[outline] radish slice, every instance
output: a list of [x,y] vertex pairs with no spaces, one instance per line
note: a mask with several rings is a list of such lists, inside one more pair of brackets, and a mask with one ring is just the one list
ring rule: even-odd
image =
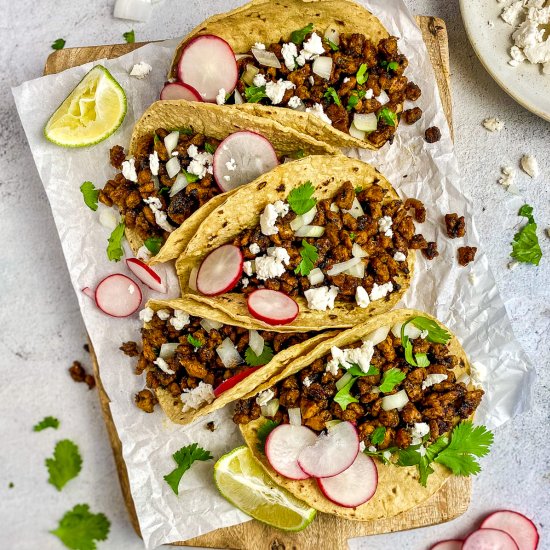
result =
[[215,296],[229,291],[235,287],[239,280],[242,274],[243,264],[243,256],[241,250],[236,246],[227,244],[220,247],[212,252],[204,259],[199,268],[196,281],[197,290],[201,293],[208,296]]
[[193,87],[181,82],[175,82],[171,83],[167,83],[161,91],[160,96],[160,100],[178,100],[197,101],[201,102],[203,101],[199,93]]
[[277,155],[271,143],[264,137],[254,132],[248,131],[240,131],[229,135],[217,148],[213,160],[213,174],[220,189],[225,192],[250,182],[278,165]]
[[247,302],[248,309],[252,316],[271,325],[282,325],[290,323],[296,318],[299,312],[298,304],[290,297],[283,292],[266,289],[260,289],[252,292],[248,297]]
[[300,480],[309,478],[310,476],[302,470],[298,464],[297,459],[304,448],[315,444],[317,437],[315,433],[307,427],[287,424],[282,424],[273,430],[269,435],[266,441],[265,448],[265,453],[268,460],[273,469],[283,476],[291,479]]
[[159,275],[150,267],[139,259],[134,258],[126,259],[127,266],[136,276],[142,282],[154,291],[162,293],[166,293],[167,291],[166,285]]
[[356,458],[359,452],[359,439],[356,428],[348,421],[340,423],[332,428],[325,434],[320,435],[314,445],[306,447],[300,454],[298,458],[298,463],[302,470],[311,476],[321,478],[335,476],[341,473],[352,465]]
[[503,531],[495,529],[484,528],[476,531],[467,536],[463,543],[462,550],[519,550],[517,545],[511,536]]
[[454,539],[452,540],[447,540],[439,542],[432,546],[430,550],[461,550],[463,545],[463,540]]
[[503,531],[510,535],[515,541],[520,550],[535,550],[538,544],[539,536],[536,526],[530,519],[519,513],[508,510],[501,510],[490,515],[481,523],[481,529],[491,528]]
[[378,480],[378,474],[376,466],[372,458],[362,453],[359,453],[350,467],[349,467],[341,473],[332,477],[317,479],[318,486],[326,497],[333,502],[341,506],[352,508],[359,506],[363,504],[372,498],[376,491]]
[[113,317],[126,317],[136,312],[140,307],[142,300],[142,294],[140,288],[133,280],[126,276],[121,274],[114,274],[107,277],[100,282],[96,289],[95,296],[96,303],[99,309],[105,313]]
[[226,93],[231,93],[236,86],[238,78],[238,70],[234,52],[229,44],[221,38],[213,35],[200,35],[189,42],[182,52],[178,65],[178,74],[179,80],[195,89],[204,101],[215,102],[220,90],[224,89]]
[[95,300],[95,291],[88,287],[84,287],[82,290],[83,293],[88,297],[94,300]]

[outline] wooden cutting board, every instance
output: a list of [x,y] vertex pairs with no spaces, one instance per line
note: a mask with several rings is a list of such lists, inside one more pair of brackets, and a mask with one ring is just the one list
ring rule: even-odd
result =
[[[227,548],[245,550],[307,550],[314,548],[321,550],[343,550],[348,548],[347,539],[368,535],[386,533],[432,525],[448,521],[464,513],[469,505],[471,494],[471,481],[467,478],[452,477],[436,494],[422,505],[389,519],[366,522],[354,522],[319,513],[314,522],[302,533],[287,533],[276,530],[253,520],[236,526],[220,529],[184,542],[173,542],[179,546],[197,546],[211,548]],[[448,41],[445,23],[440,19],[422,16],[417,18],[433,65],[445,113],[452,131],[452,121]],[[122,490],[132,525],[139,535],[140,530],[129,483],[127,471],[122,455],[121,443],[111,416],[108,396],[101,382],[99,364],[90,344],[91,355],[102,411],[112,446]],[[45,66],[45,74],[51,74],[95,60],[121,56],[145,44],[137,43],[85,47],[59,50],[50,55]]]

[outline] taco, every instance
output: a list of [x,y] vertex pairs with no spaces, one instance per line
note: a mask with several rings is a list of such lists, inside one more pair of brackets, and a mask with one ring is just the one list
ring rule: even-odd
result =
[[[472,385],[469,378],[470,364],[457,338],[432,316],[413,310],[395,310],[364,323],[323,342],[309,354],[301,356],[236,404],[234,418],[252,452],[273,480],[317,510],[350,519],[363,521],[391,517],[418,505],[435,493],[452,474],[469,475],[480,471],[475,457],[487,454],[493,435],[480,426],[473,427],[470,421],[484,394],[483,390]],[[328,483],[303,474],[289,479],[291,468],[325,470],[349,452],[365,463],[365,454],[373,459],[373,490],[358,503],[356,499],[371,480],[364,478],[349,486],[338,486],[338,475]],[[264,445],[271,429],[291,423],[300,430],[286,428],[287,450],[292,447],[293,432],[316,442],[329,439],[332,430],[352,430],[351,444],[325,450],[339,455],[323,465],[321,457],[311,456],[311,447],[302,455],[300,447],[289,452],[282,463],[273,440]],[[360,451],[354,450],[358,437]]]
[[[250,154],[253,174],[258,175],[263,168],[268,169],[285,159],[312,154],[336,153],[335,149],[270,120],[204,103],[181,102],[156,102],[144,114],[135,126],[127,156],[121,146],[115,146],[111,151],[111,164],[120,171],[113,179],[109,180],[99,194],[99,199],[104,205],[117,207],[125,224],[125,233],[133,251],[139,258],[156,263],[177,258],[204,217],[223,202],[233,186],[230,175],[223,176],[227,179],[217,183],[213,173],[214,154],[220,142],[236,132],[246,131],[245,139],[233,146],[241,156],[242,166],[248,157],[247,147],[253,147],[259,141],[260,152],[255,155]],[[242,168],[231,158],[234,171],[229,174],[236,173]],[[247,173],[243,166],[240,177],[245,177]],[[220,186],[229,189],[224,195]]]
[[[420,98],[421,90],[404,75],[408,64],[407,58],[399,52],[397,38],[390,36],[377,17],[357,3],[347,0],[255,0],[230,12],[213,16],[197,27],[182,40],[175,53],[169,76],[172,80],[178,78],[197,89],[198,94],[209,100],[202,92],[209,85],[208,78],[194,70],[187,71],[186,48],[191,45],[193,49],[190,59],[209,57],[213,68],[208,74],[216,73],[216,62],[228,73],[228,87],[216,100],[225,103],[226,93],[235,91],[227,101],[250,113],[268,117],[335,146],[377,149],[393,138],[400,119],[411,125],[423,115],[421,109],[412,106],[403,112],[405,100],[408,104]],[[205,35],[217,37],[225,41],[236,57],[236,68],[223,54],[209,56],[211,44],[198,45],[195,38]]]
[[[136,374],[146,373],[146,388],[138,393],[135,400],[138,407],[147,412],[152,412],[157,400],[170,421],[180,424],[187,424],[202,416],[218,409],[248,393],[275,372],[282,370],[289,362],[302,353],[306,353],[331,334],[325,333],[297,333],[293,334],[249,329],[246,325],[236,326],[232,320],[221,311],[213,310],[202,304],[183,298],[169,301],[149,301],[139,317],[144,321],[141,350],[137,361]],[[125,343],[121,349],[131,355],[138,355],[136,343]]]
[[203,222],[176,263],[182,291],[194,299],[222,311],[238,322],[255,322],[256,326],[267,328],[277,323],[280,330],[292,331],[354,326],[372,316],[389,310],[396,304],[409,286],[413,273],[415,250],[429,246],[423,236],[415,233],[414,219],[407,211],[413,206],[416,220],[425,220],[425,210],[421,202],[415,199],[401,201],[390,183],[373,167],[360,161],[344,157],[312,156],[276,168],[233,194]]

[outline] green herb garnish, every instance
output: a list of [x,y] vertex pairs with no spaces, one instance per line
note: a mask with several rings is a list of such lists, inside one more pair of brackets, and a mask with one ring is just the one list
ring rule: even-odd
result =
[[261,354],[257,356],[250,346],[246,348],[245,355],[245,359],[246,363],[250,366],[264,366],[270,362],[274,355],[273,349],[271,348],[269,344],[265,344]]
[[378,115],[378,119],[382,119],[387,125],[392,126],[396,126],[397,122],[397,116],[392,110],[387,107],[383,107],[379,112]]
[[54,417],[50,416],[46,416],[44,419],[39,422],[33,427],[33,431],[38,432],[42,431],[48,428],[58,429],[60,423],[58,419]]
[[399,63],[395,61],[391,61],[393,62],[388,63],[387,68],[393,71],[394,71],[398,70],[399,66]]
[[526,204],[519,209],[518,215],[527,218],[528,222],[514,237],[512,244],[512,249],[511,257],[520,262],[533,264],[538,266],[542,257],[542,253],[536,232],[537,225],[532,214],[534,209],[530,206]]
[[89,505],[85,504],[78,504],[71,510],[65,513],[58,525],[58,528],[49,532],[57,537],[68,548],[74,550],[96,550],[96,541],[103,541],[107,539],[110,528],[110,523],[107,517],[102,513],[94,514],[89,511]]
[[290,154],[289,157],[297,160],[300,159],[305,158],[306,156],[305,150],[301,149]]
[[356,107],[359,102],[359,100],[363,98],[365,96],[366,92],[367,91],[361,90],[353,90],[350,94],[346,108],[349,111]]
[[66,43],[65,39],[61,38],[59,38],[55,40],[51,46],[51,48],[55,50],[59,50],[63,49]]
[[377,445],[383,442],[385,438],[386,433],[386,429],[384,426],[380,426],[375,429],[370,438],[371,442],[373,445]]
[[318,258],[318,253],[317,248],[313,245],[309,244],[304,238],[302,241],[302,247],[300,250],[300,255],[302,259],[297,267],[294,272],[299,275],[306,276],[310,273],[314,266]]
[[328,100],[329,101],[332,99],[335,104],[339,106],[341,106],[341,102],[339,97],[338,94],[334,88],[335,87],[329,87],[325,93],[324,94],[324,98]]
[[183,447],[174,453],[172,457],[178,466],[171,472],[163,477],[176,495],[179,495],[179,484],[185,472],[190,469],[191,465],[196,461],[206,461],[214,458],[213,457],[210,452],[199,447],[197,443],[193,443],[193,444]]
[[188,334],[187,336],[187,340],[189,344],[193,346],[195,348],[199,348],[203,346],[203,343],[199,340],[193,337],[192,335]]
[[251,103],[256,103],[263,99],[267,97],[266,92],[266,86],[250,86],[245,88],[245,96],[246,102]]
[[124,254],[124,251],[122,245],[122,240],[124,237],[125,224],[122,220],[112,232],[108,240],[107,253],[108,259],[111,261],[120,261]]
[[89,181],[85,181],[80,187],[85,203],[91,210],[96,211],[98,207],[98,200],[99,190],[95,188],[94,184]]
[[160,188],[158,192],[161,195],[165,195],[165,194],[169,193],[170,189],[169,187],[164,186]]
[[338,45],[331,40],[329,38],[325,37],[324,42],[329,46],[332,51],[338,51],[339,49]]
[[384,393],[389,393],[406,378],[406,374],[397,368],[394,367],[384,372],[381,383],[379,387],[380,391]]
[[427,354],[423,353],[419,353],[415,355],[416,362],[418,367],[425,368],[429,366],[430,362],[427,356]]
[[132,44],[130,43],[135,43],[135,32],[133,29],[122,34],[126,42],[127,43]]
[[290,40],[297,45],[302,44],[306,36],[313,31],[314,27],[312,23],[310,23],[301,29],[293,31],[290,36]]
[[351,240],[353,241],[355,239],[356,235],[354,232],[350,232],[349,235]]
[[193,183],[199,180],[199,176],[195,174],[190,173],[184,169],[182,169],[183,173],[185,176],[188,183]]
[[272,419],[268,419],[257,429],[257,440],[258,438],[257,448],[260,452],[264,453],[265,446],[266,440],[269,435],[281,422],[270,420]]
[[150,251],[152,255],[157,255],[160,250],[162,246],[164,240],[160,237],[148,237],[144,242],[145,247]]
[[358,399],[352,396],[350,392],[357,379],[364,376],[370,376],[379,374],[379,370],[370,364],[368,372],[363,372],[359,365],[353,364],[351,368],[347,370],[347,373],[351,374],[352,376],[348,383],[339,390],[333,400],[341,406],[342,410],[346,410],[347,406],[351,403],[358,402]]
[[215,148],[212,144],[208,143],[206,143],[205,146],[205,151],[210,154],[214,154],[216,150],[216,146]]
[[356,74],[356,78],[357,84],[362,85],[366,83],[368,79],[367,65],[365,64],[361,64]]
[[310,181],[308,181],[294,189],[288,194],[287,200],[292,210],[298,215],[302,215],[309,211],[317,204],[317,200],[313,196],[315,189]]
[[60,491],[69,481],[77,476],[81,470],[82,466],[82,460],[77,445],[67,439],[58,442],[55,447],[53,457],[46,459],[45,463],[49,474],[48,482],[53,485]]
[[451,336],[446,330],[442,328],[434,321],[425,317],[414,317],[402,324],[401,331],[401,342],[405,352],[405,358],[408,363],[413,366],[423,367],[427,367],[430,363],[427,355],[423,353],[413,354],[413,345],[409,338],[405,333],[406,326],[410,323],[419,329],[427,332],[426,340],[433,343],[447,344]]

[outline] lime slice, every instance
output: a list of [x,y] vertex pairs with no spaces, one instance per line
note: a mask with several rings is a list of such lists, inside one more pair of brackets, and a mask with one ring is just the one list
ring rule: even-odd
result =
[[88,72],[55,112],[46,124],[44,131],[45,136],[49,141],[64,147],[83,147],[93,145],[104,140],[115,132],[121,124],[126,114],[127,106],[126,96],[122,88],[109,72],[102,65],[97,65]]
[[301,531],[312,522],[316,514],[316,510],[296,498],[287,491],[274,483],[255,459],[247,446],[242,446],[221,457],[214,466],[214,479],[220,493],[231,503],[245,513],[258,520],[276,528],[287,531]]

